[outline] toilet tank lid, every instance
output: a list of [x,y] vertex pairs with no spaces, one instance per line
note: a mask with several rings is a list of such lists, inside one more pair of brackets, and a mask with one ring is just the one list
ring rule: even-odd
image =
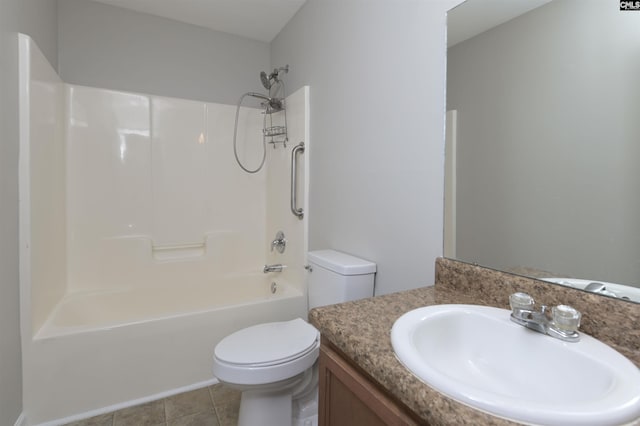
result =
[[308,253],[308,262],[314,264],[342,275],[360,275],[376,273],[376,264],[372,262],[344,253],[334,250],[329,249],[325,250],[312,251]]

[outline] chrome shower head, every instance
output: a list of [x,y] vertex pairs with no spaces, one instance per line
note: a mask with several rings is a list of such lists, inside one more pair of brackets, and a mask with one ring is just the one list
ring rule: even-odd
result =
[[253,92],[249,92],[244,95],[251,96],[258,99],[262,99],[264,102],[261,104],[271,112],[276,112],[281,111],[284,107],[282,99],[267,96],[260,93]]
[[274,68],[273,72],[268,75],[263,70],[260,74],[260,77],[262,84],[267,90],[271,89],[274,83],[280,83],[279,76],[280,72],[288,73],[289,69],[288,65],[284,66],[286,67]]
[[255,98],[261,99],[267,102],[271,102],[272,98],[269,97],[269,96],[254,92],[249,92],[245,95],[251,96]]
[[262,71],[260,74],[260,78],[263,85],[267,90],[270,90],[271,86],[270,76],[267,76],[266,72]]

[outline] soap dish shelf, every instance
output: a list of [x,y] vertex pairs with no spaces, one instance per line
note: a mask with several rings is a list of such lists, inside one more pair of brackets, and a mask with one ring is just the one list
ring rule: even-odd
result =
[[[274,126],[268,127],[263,129],[263,134],[265,138],[270,138],[269,143],[275,148],[277,144],[282,144],[286,149],[286,144],[288,141],[287,134],[287,130],[285,126]],[[284,138],[277,138],[281,136]]]
[[268,127],[263,129],[263,135],[269,137],[273,137],[282,135],[286,135],[286,127],[284,126],[271,126],[273,127]]

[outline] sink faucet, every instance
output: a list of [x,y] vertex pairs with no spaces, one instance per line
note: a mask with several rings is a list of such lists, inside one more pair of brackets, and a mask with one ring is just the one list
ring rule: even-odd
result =
[[280,264],[274,264],[272,265],[265,265],[263,269],[263,271],[265,274],[271,272],[281,272],[287,266]]
[[580,336],[577,330],[580,324],[581,313],[572,307],[567,305],[558,305],[549,310],[546,305],[542,305],[539,311],[534,309],[534,299],[527,294],[518,292],[510,295],[509,299],[512,312],[510,317],[512,321],[533,330],[567,342],[579,342]]

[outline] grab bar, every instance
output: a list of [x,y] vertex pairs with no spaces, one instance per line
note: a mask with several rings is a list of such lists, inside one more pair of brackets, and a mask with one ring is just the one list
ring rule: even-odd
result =
[[297,207],[297,153],[304,153],[304,142],[300,142],[297,146],[293,148],[291,156],[291,209],[292,213],[300,219],[303,219],[304,214],[303,209]]

